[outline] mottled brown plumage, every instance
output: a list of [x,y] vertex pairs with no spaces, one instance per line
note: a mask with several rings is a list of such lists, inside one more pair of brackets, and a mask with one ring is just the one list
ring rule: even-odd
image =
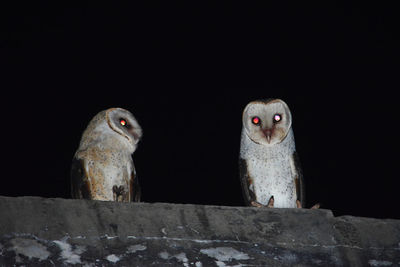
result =
[[81,198],[98,200],[119,201],[127,202],[140,200],[140,188],[132,158],[132,156],[142,135],[142,130],[134,117],[129,111],[119,108],[111,108],[97,114],[90,122],[83,134],[81,140],[79,147],[75,154],[72,162],[71,175],[71,192],[73,198]]

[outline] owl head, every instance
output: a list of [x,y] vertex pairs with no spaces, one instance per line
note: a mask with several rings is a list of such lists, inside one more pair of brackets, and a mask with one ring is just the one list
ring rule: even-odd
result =
[[142,136],[142,129],[132,113],[122,108],[111,108],[100,112],[91,120],[82,137],[80,147],[83,149],[108,137],[112,136],[119,139],[124,143],[132,154],[136,147]]
[[106,116],[107,122],[111,129],[125,138],[126,138],[133,147],[137,147],[136,146],[142,136],[142,130],[140,126],[134,116],[128,111],[124,109],[120,108],[111,108],[106,111]]
[[267,145],[267,146],[276,144],[282,142],[287,135],[291,127],[292,120],[290,111],[286,103],[279,99],[269,99],[265,100],[259,100],[250,102],[245,108],[243,112],[243,128],[248,137],[257,144]]

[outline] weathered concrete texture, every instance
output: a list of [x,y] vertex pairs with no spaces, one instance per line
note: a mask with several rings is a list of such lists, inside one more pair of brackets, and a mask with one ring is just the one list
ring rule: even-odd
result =
[[242,207],[229,207],[190,205],[134,203],[124,203],[27,197],[12,198],[0,196],[0,266],[25,265],[66,265],[107,266],[111,265],[132,266],[301,266],[400,266],[400,221],[350,217],[334,217],[329,210],[284,209],[266,209]]

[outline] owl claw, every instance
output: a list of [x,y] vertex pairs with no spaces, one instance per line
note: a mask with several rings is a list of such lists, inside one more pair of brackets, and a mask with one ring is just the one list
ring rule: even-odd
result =
[[320,207],[320,203],[318,203],[314,205],[309,209],[319,209]]
[[251,206],[256,207],[262,207],[265,206],[260,203],[256,201],[251,201],[250,204]]
[[262,207],[273,208],[274,206],[274,198],[272,195],[267,204],[268,205],[264,205],[256,201],[251,201],[250,204],[251,206],[256,207],[260,207],[258,208]]
[[114,185],[112,189],[113,191],[113,200],[119,202],[117,201],[122,201],[124,197],[124,191],[125,191],[123,186],[119,186],[119,187],[115,185]]
[[275,207],[274,206],[274,196],[271,196],[269,200],[267,205],[266,206],[266,207],[271,208]]
[[[319,209],[320,207],[320,203],[318,203],[314,205],[309,209]],[[296,202],[297,208],[302,208],[301,202],[298,200]]]

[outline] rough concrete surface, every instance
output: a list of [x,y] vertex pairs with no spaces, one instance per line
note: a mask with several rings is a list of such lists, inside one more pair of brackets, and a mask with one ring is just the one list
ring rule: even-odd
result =
[[363,218],[348,216],[334,217],[330,210],[282,209],[190,205],[155,203],[122,203],[95,201],[62,199],[50,199],[35,197],[0,197],[0,266],[26,265],[61,266],[73,265],[84,266],[244,266],[400,266],[400,220]]

